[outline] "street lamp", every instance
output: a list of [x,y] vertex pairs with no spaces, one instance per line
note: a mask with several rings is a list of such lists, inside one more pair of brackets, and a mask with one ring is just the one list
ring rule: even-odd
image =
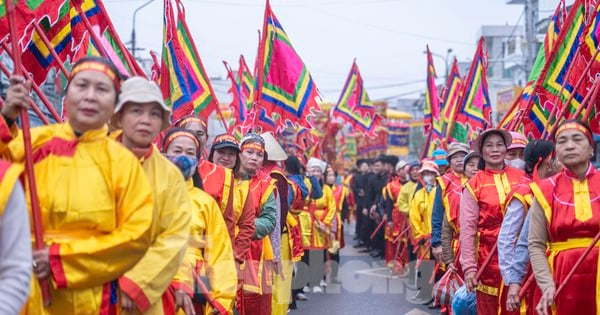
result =
[[137,8],[136,9],[133,14],[132,22],[133,22],[131,37],[132,53],[133,58],[135,59],[136,47],[136,36],[135,32],[136,18],[137,13],[143,8],[150,4],[150,3],[154,1],[155,0],[149,0]]
[[[431,51],[432,56],[434,56],[440,58],[444,61],[445,69],[445,80],[447,81],[449,73],[449,67],[448,60],[453,50],[450,48],[448,49],[445,57],[439,54],[432,52]],[[427,51],[423,51],[424,54],[427,54]]]

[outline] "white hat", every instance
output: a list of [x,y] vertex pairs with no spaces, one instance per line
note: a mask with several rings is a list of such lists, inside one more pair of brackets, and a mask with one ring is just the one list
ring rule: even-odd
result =
[[122,84],[118,102],[115,108],[115,114],[119,112],[127,102],[140,103],[158,103],[163,111],[163,123],[160,130],[164,130],[168,128],[170,124],[169,118],[171,110],[165,104],[163,100],[163,96],[158,85],[154,82],[139,76],[135,76],[128,79]]
[[438,176],[440,175],[438,166],[433,160],[429,159],[424,159],[422,162],[421,169],[420,167],[419,173],[421,173],[425,171],[429,171],[434,173]]
[[398,170],[403,168],[407,165],[408,165],[406,161],[402,160],[401,160],[396,164],[395,169],[397,172]]
[[318,167],[323,171],[321,172],[325,173],[327,165],[328,164],[324,161],[313,157],[311,157],[308,162],[307,165],[307,169],[310,169],[314,167]]
[[265,150],[267,154],[267,159],[270,161],[283,161],[287,160],[288,156],[284,150],[274,137],[272,133],[267,132],[260,135],[264,140],[265,144]]

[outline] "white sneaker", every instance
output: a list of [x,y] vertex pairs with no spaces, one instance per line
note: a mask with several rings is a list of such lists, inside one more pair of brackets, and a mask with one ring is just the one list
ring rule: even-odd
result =
[[316,286],[314,287],[313,288],[313,293],[321,293],[324,291],[320,288],[322,287]]
[[305,293],[307,293],[311,292],[311,290],[308,286],[304,286],[302,291]]
[[320,281],[320,286],[323,287],[327,287],[328,286],[327,282],[326,282],[323,280]]

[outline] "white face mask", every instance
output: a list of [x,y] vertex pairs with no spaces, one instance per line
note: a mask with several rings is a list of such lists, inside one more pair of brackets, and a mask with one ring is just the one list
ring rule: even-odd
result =
[[518,169],[523,170],[525,169],[526,163],[524,160],[520,159],[516,159],[512,160],[505,160],[505,162],[506,164]]
[[426,185],[432,185],[435,177],[431,175],[425,175],[427,176],[423,176],[423,180]]

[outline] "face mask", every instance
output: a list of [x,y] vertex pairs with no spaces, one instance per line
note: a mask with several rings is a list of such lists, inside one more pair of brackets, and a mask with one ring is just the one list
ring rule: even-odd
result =
[[423,176],[423,180],[425,184],[430,186],[432,185],[434,180],[434,176],[430,175],[425,175],[427,176]]
[[526,163],[524,160],[518,159],[514,159],[516,160],[506,160],[505,162],[506,164],[518,169],[523,170],[525,169]]
[[183,175],[186,180],[188,180],[193,174],[198,165],[198,161],[194,156],[194,158],[183,155],[179,156],[167,156],[168,159],[179,168]]

